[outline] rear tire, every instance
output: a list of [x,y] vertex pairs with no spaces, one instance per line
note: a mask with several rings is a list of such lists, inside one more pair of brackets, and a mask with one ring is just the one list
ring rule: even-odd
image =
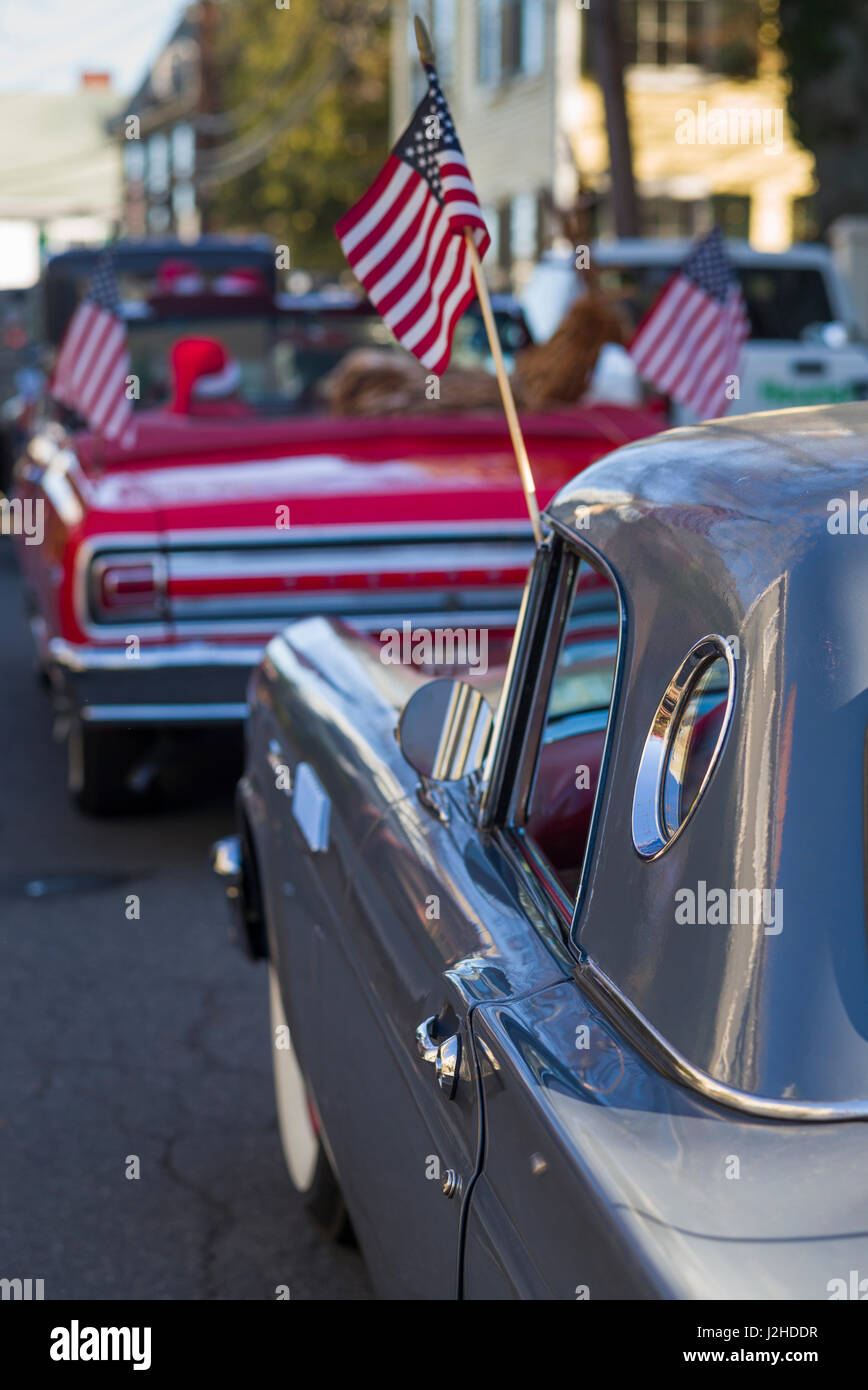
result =
[[[307,1086],[290,1038],[276,968],[269,964],[269,990],[271,1033],[271,1045],[278,1124],[287,1171],[292,1185],[316,1223],[329,1238],[343,1244],[352,1243],[352,1231],[340,1189],[317,1131],[308,1098]],[[277,1048],[278,1027],[282,1030],[280,1036],[289,1046]]]
[[133,810],[141,806],[141,798],[130,786],[128,780],[141,753],[141,741],[138,733],[122,728],[90,724],[78,717],[73,717],[67,737],[67,783],[70,794],[81,809],[96,816],[115,814]]

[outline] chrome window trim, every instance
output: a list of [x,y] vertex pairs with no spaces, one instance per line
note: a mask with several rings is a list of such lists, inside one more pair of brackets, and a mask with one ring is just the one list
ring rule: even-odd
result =
[[481,775],[477,820],[479,828],[485,830],[504,825],[507,819],[507,807],[512,803],[512,790],[517,763],[523,756],[527,728],[521,718],[526,704],[530,661],[540,628],[539,615],[550,584],[550,579],[556,559],[552,550],[552,537],[549,533],[535,552],[523,593],[516,623],[501,696],[498,702],[489,748]]
[[[708,634],[693,644],[676,671],[658,704],[643,749],[635,780],[631,822],[631,831],[634,848],[643,860],[651,862],[659,858],[681,835],[692,818],[719,763],[733,720],[737,683],[736,665],[732,651],[725,639],[717,634]],[[665,806],[671,809],[673,797],[680,800],[683,780],[670,769],[673,746],[689,697],[702,672],[718,657],[726,659],[729,677],[726,706],[714,748],[694,802],[674,830],[669,829],[670,822]]]
[[[536,908],[538,915],[535,928],[568,974],[575,972],[577,965],[569,934],[572,906],[571,901],[559,902],[565,895],[546,862],[532,853],[523,832],[510,827],[494,829],[493,835],[501,851],[520,879]],[[553,891],[549,893],[538,875],[544,875]]]
[[627,636],[627,610],[623,589],[616,573],[602,553],[572,530],[553,519],[552,528],[560,534],[570,547],[596,567],[609,581],[617,601],[617,655],[609,709],[609,714],[596,792],[594,800],[582,868],[570,928],[570,942],[575,951],[580,952],[578,940],[579,923],[594,857],[602,809],[604,791],[608,778],[615,731],[621,712]]
[[579,557],[559,543],[553,549],[553,562],[560,560],[543,640],[541,658],[536,664],[531,710],[524,728],[521,757],[509,802],[507,823],[515,829],[524,829],[538,771],[553,682],[566,633],[569,610],[581,563]]
[[791,1121],[836,1122],[868,1119],[868,1098],[835,1101],[801,1100],[753,1095],[718,1080],[692,1063],[660,1033],[654,1025],[640,1012],[591,958],[584,954],[575,972],[576,982],[635,1047],[664,1075],[706,1099],[746,1114],[768,1119]]
[[[571,594],[577,566],[573,561],[587,560],[608,580],[617,599],[617,657],[599,777],[576,897],[563,921],[571,949],[579,951],[576,935],[596,842],[604,788],[608,774],[615,729],[620,710],[626,639],[626,607],[620,581],[604,556],[576,533],[546,515],[544,519],[551,529],[542,546],[538,548],[523,601],[492,737],[491,751],[486,765],[478,824],[483,829],[498,828],[509,836],[514,853],[528,856],[521,828],[511,819],[520,795],[527,806],[540,755],[550,685],[566,628],[565,612],[555,639],[551,630],[552,604],[566,592]],[[531,721],[518,726],[529,659],[542,643],[545,647],[549,677],[545,703],[535,720],[539,735],[533,745]],[[555,894],[565,896],[553,872],[549,870],[541,854],[533,859],[546,871]],[[533,677],[533,707],[539,710],[540,663]],[[543,604],[549,604],[543,621]],[[552,570],[558,570],[552,585]],[[511,771],[513,780],[505,782]]]

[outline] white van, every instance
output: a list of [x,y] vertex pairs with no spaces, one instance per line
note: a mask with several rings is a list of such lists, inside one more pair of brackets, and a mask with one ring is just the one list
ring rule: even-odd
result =
[[[736,414],[793,406],[841,402],[868,398],[868,346],[858,341],[855,314],[847,288],[827,247],[804,244],[778,254],[758,252],[745,242],[728,241],[726,250],[739,276],[752,328],[739,369],[740,398],[732,402],[728,412]],[[623,239],[595,243],[590,252],[591,265],[598,271],[602,287],[620,300],[628,322],[635,328],[671,274],[684,263],[693,243],[686,240]],[[543,254],[520,298],[535,340],[547,341],[583,288],[571,252],[553,251]],[[674,423],[686,423],[696,417],[675,406]]]

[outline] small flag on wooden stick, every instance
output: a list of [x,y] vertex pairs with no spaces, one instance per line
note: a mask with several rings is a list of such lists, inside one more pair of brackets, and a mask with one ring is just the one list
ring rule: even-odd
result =
[[377,178],[363,198],[339,222],[335,231],[354,273],[399,342],[435,374],[442,374],[449,362],[455,325],[475,295],[472,267],[464,233],[470,231],[481,258],[491,243],[462,150],[433,65],[425,64],[429,90]]
[[353,271],[398,341],[436,375],[442,375],[449,363],[456,324],[474,297],[478,294],[536,541],[542,538],[535,489],[481,264],[491,241],[463,152],[437,76],[431,42],[424,24],[416,18],[416,34],[429,89],[371,188],[337,225],[336,233]]
[[637,330],[629,349],[640,375],[682,405],[695,411],[704,419],[725,413],[728,402],[726,391],[727,379],[736,372],[744,340],[749,337],[750,327],[738,278],[728,257],[721,231],[716,227],[693,248],[679,271],[672,276]]
[[50,394],[84,418],[96,433],[130,448],[136,437],[132,421],[133,405],[127,394],[127,378],[130,368],[126,328],[121,315],[113,257],[107,250],[100,256],[86,293],[70,320],[56,360],[49,388]]

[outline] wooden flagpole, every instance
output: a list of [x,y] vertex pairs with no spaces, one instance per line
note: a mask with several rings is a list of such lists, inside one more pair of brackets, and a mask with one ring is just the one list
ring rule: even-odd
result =
[[[542,530],[534,480],[509,378],[505,364],[489,293],[477,247],[471,231],[464,232],[477,292],[518,468],[536,543],[542,543]],[[415,31],[421,62],[434,67],[435,57],[432,43],[424,22],[417,16],[415,20]]]

